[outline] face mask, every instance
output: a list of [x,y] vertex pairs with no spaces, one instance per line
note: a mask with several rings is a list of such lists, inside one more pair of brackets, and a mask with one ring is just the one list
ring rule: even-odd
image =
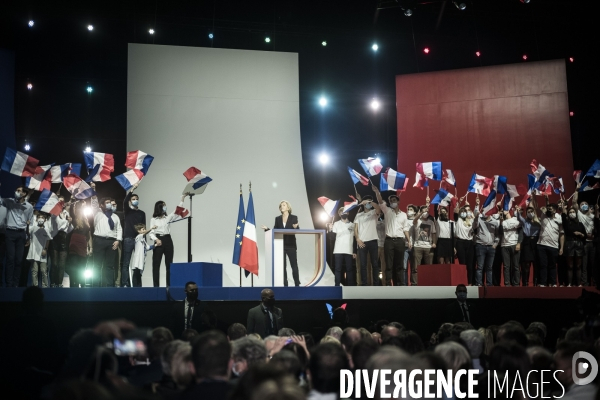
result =
[[569,218],[574,219],[576,218],[576,213],[569,213]]
[[139,201],[137,200],[132,200],[131,204],[133,205],[131,206],[137,207],[139,203]]
[[373,207],[370,203],[366,203],[365,205],[365,209],[369,210],[373,208]]
[[112,211],[116,211],[117,210],[117,206],[116,205],[112,205],[111,203],[111,207]]
[[428,214],[427,212],[426,212],[422,214],[421,217],[423,219],[427,219],[429,215]]
[[187,296],[188,302],[192,302],[197,300],[198,296],[198,292],[196,289],[195,291],[191,291],[187,293]]
[[398,205],[398,203],[396,202],[392,203],[390,203],[390,207],[393,209],[397,209]]
[[495,213],[497,214],[493,214],[492,217],[493,219],[498,220],[500,216],[498,215],[500,214]]
[[529,219],[533,219],[534,217],[534,213],[530,212],[529,213],[528,211],[527,216]]
[[471,218],[473,217],[473,214],[470,210],[467,214],[468,217]]
[[348,219],[348,215],[346,214],[342,214],[341,217],[341,219],[345,221],[346,220]]
[[17,199],[17,200],[21,198],[22,193],[20,192],[15,192],[15,199]]
[[467,217],[467,213],[465,212],[461,212],[460,215],[461,218],[465,219]]
[[42,226],[44,224],[45,220],[43,219],[38,219],[37,222],[38,226]]
[[590,207],[586,204],[582,204],[584,205],[581,205],[581,209],[583,212],[587,212],[589,208]]
[[553,212],[551,211],[547,211],[546,214],[547,217],[551,217],[553,216]]
[[167,212],[167,208],[168,207],[164,206],[163,205],[162,210],[165,214]]
[[110,204],[109,204],[105,205],[106,212],[107,211],[112,211],[112,205]]
[[414,211],[410,210],[407,212],[407,214],[409,217],[413,217],[415,215]]
[[467,292],[462,291],[457,293],[457,299],[460,300],[466,300],[467,296]]
[[263,304],[268,308],[272,308],[273,307],[275,303],[275,299],[273,298],[271,299],[267,299],[263,300]]

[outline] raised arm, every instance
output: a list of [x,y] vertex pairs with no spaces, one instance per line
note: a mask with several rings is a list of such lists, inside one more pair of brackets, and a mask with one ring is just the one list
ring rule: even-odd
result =
[[382,198],[381,194],[377,187],[373,184],[372,185],[372,190],[375,192],[378,204],[383,204],[384,202]]

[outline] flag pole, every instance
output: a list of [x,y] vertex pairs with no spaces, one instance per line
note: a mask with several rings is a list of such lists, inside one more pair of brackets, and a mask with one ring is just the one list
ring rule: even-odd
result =
[[[253,282],[253,275],[255,274],[251,273],[251,287],[254,287]],[[249,181],[249,193],[251,193],[251,181]],[[256,227],[255,228],[256,230]]]
[[[239,271],[239,286],[242,287],[242,269],[240,266]],[[240,195],[241,197],[243,193],[242,188],[242,183],[240,183]],[[238,262],[239,264],[239,259]]]
[[191,245],[192,241],[192,213],[193,207],[192,207],[194,194],[190,193],[189,195],[190,199],[190,213],[188,219],[188,263],[192,262],[192,249]]

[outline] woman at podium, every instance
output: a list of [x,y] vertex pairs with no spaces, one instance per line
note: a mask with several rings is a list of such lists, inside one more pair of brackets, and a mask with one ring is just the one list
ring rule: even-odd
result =
[[[287,267],[286,258],[289,258],[292,270],[292,274],[295,286],[300,286],[297,258],[296,236],[292,234],[286,234],[284,237],[284,286],[288,287],[287,272]],[[281,216],[277,216],[275,219],[274,229],[299,229],[298,217],[292,214],[292,209],[291,205],[288,201],[284,200],[279,203],[279,211],[281,212]],[[263,225],[262,227],[266,232],[269,228]]]

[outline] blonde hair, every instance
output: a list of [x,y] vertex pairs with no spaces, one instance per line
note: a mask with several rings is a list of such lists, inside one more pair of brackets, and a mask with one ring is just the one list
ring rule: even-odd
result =
[[341,341],[336,338],[332,336],[328,335],[326,335],[321,339],[320,344],[325,343],[333,343],[337,344],[341,346]]
[[173,355],[171,363],[171,375],[173,379],[179,388],[185,388],[191,384],[194,378],[194,376],[190,367],[192,365],[191,352],[191,346],[187,346],[181,348]]
[[478,330],[484,337],[484,354],[489,355],[493,346],[494,346],[493,334],[491,330],[486,328],[479,328]]
[[279,205],[279,209],[281,213],[281,204],[283,204],[285,203],[288,209],[288,213],[291,214],[292,214],[292,207],[290,203],[286,200],[282,200]]

